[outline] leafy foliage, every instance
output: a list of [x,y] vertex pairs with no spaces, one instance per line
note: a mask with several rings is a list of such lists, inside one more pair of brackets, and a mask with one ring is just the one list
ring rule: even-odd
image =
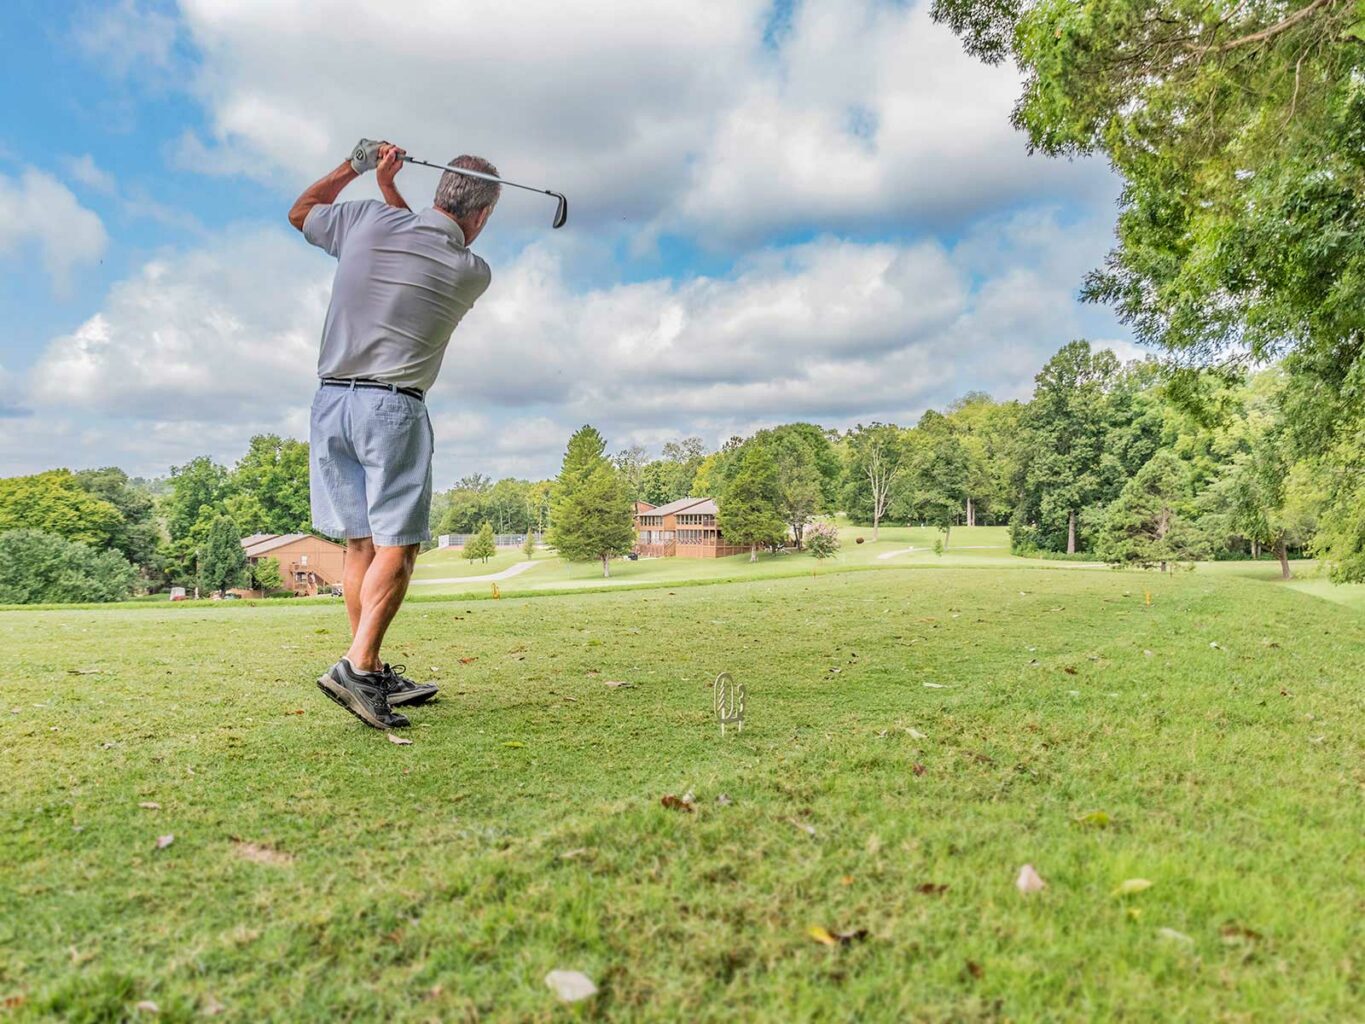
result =
[[246,579],[247,559],[241,544],[241,535],[234,521],[226,515],[218,515],[211,523],[199,554],[199,577],[201,586],[206,590],[225,594],[228,588],[240,585]]
[[841,544],[837,529],[831,524],[823,522],[812,523],[807,531],[806,538],[806,547],[810,554],[817,559],[822,560],[837,554]]
[[757,547],[780,543],[785,534],[784,521],[777,511],[779,502],[777,468],[770,449],[760,443],[744,447],[738,457],[734,471],[730,476],[718,501],[717,525],[727,540],[732,543],[751,546],[750,561],[756,560]]
[[599,431],[587,424],[570,438],[552,500],[552,523],[547,540],[568,561],[601,560],[604,576],[610,576],[610,558],[630,552],[635,542],[633,506],[621,477],[604,455],[605,443]]
[[60,603],[65,602],[106,602],[126,599],[130,595],[136,574],[132,565],[115,550],[98,550],[84,543],[34,529],[0,531],[0,604]]
[[477,559],[486,562],[496,554],[495,537],[491,523],[485,520],[480,526],[476,534],[470,538],[464,547],[463,552],[464,557],[471,562]]

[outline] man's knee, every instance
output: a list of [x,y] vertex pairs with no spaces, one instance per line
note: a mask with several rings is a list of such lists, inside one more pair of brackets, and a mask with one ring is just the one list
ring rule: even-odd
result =
[[375,552],[375,546],[371,537],[365,537],[361,538],[352,538],[347,540],[346,545],[349,550],[354,552],[357,556],[365,558],[372,558]]
[[386,558],[397,558],[410,574],[415,567],[415,562],[420,549],[420,544],[412,544],[410,545],[397,545],[393,546],[379,545],[374,546],[375,551]]

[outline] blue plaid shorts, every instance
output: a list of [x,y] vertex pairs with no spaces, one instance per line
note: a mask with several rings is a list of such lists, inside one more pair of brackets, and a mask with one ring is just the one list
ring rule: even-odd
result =
[[417,398],[383,389],[332,387],[319,387],[312,404],[310,426],[310,490],[313,528],[331,536],[350,539],[370,537],[376,545],[395,546],[417,544],[430,538],[429,519],[432,490],[433,434],[425,404]]

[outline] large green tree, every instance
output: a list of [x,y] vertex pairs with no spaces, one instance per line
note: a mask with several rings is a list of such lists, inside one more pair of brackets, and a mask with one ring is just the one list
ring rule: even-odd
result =
[[1297,459],[1311,464],[1325,493],[1319,546],[1338,578],[1365,576],[1365,349],[1365,8],[1359,0],[1207,0],[935,0],[931,11],[961,33],[969,49],[991,62],[1010,60],[1023,71],[1024,87],[1013,117],[1035,148],[1057,155],[1103,154],[1124,181],[1114,251],[1086,283],[1087,298],[1110,303],[1141,340],[1164,348],[1181,367],[1253,364],[1284,356],[1296,410],[1286,436]]
[[253,521],[245,522],[233,515],[243,533],[264,532],[281,534],[306,531],[310,526],[309,450],[307,442],[282,438],[274,434],[252,436],[246,453],[232,469],[229,488],[254,499]]
[[780,543],[785,533],[784,521],[778,510],[779,500],[777,467],[771,452],[764,444],[751,444],[742,449],[737,458],[734,472],[729,475],[723,494],[718,498],[717,525],[728,542],[750,546],[750,562],[757,561],[757,547]]
[[485,563],[496,554],[495,536],[493,530],[492,524],[485,520],[480,526],[479,530],[464,544],[463,553],[464,557],[471,562],[477,559],[481,560]]
[[911,448],[909,478],[895,509],[905,519],[914,519],[935,527],[944,533],[943,544],[947,546],[952,526],[963,516],[968,493],[969,467],[968,453],[951,421],[936,410],[929,410],[924,413],[910,440]]
[[1164,573],[1171,562],[1196,560],[1206,555],[1206,540],[1191,520],[1192,494],[1189,466],[1169,451],[1163,450],[1156,453],[1124,487],[1118,497],[1106,510],[1096,546],[1099,557],[1117,565],[1129,564],[1144,567],[1159,566]]
[[1017,505],[1019,496],[1018,481],[1022,457],[1020,420],[1023,409],[1018,401],[998,403],[983,392],[970,392],[950,406],[947,415],[961,441],[968,463],[964,524],[968,526],[995,524],[1007,521]]
[[234,521],[228,515],[218,515],[212,522],[199,553],[199,563],[198,567],[200,583],[204,589],[218,592],[221,597],[226,594],[227,589],[240,585],[247,578],[247,559],[241,544],[241,534]]
[[133,566],[116,550],[98,550],[86,544],[59,535],[32,529],[0,531],[0,604],[103,602],[122,600],[130,595],[136,576]]
[[156,502],[151,492],[144,482],[131,480],[125,472],[116,466],[77,471],[73,474],[76,484],[95,497],[109,503],[119,510],[123,520],[117,532],[110,541],[130,562],[143,568],[145,572],[154,572],[161,535],[155,516]]
[[600,433],[590,425],[585,425],[570,438],[554,492],[548,541],[567,561],[601,561],[604,577],[610,577],[610,558],[631,551],[635,541],[634,509],[625,484],[604,453],[605,443]]
[[846,435],[844,451],[847,459],[845,470],[846,483],[843,492],[843,509],[855,523],[870,523],[873,529],[872,540],[878,542],[880,523],[890,509],[904,483],[909,466],[908,447],[902,430],[895,425],[875,422],[866,426],[859,424]]
[[1034,396],[1024,413],[1023,424],[1028,433],[1021,505],[1016,513],[1016,542],[1022,535],[1043,548],[1077,552],[1080,517],[1085,510],[1098,506],[1105,496],[1102,469],[1105,441],[1109,424],[1108,392],[1120,369],[1116,357],[1107,350],[1092,351],[1087,341],[1072,341],[1052,357],[1036,377]]
[[37,530],[87,544],[98,549],[115,547],[126,531],[126,520],[118,507],[87,490],[76,475],[65,469],[57,469],[29,476],[0,479],[0,531],[20,529]]

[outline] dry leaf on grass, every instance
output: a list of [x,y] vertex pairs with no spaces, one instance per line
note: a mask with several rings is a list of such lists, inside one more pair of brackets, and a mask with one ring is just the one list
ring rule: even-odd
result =
[[1157,930],[1157,936],[1164,939],[1188,946],[1194,946],[1194,940],[1188,935],[1177,930],[1167,927],[1162,927]]
[[301,709],[295,709],[284,712],[285,716],[296,715],[304,715],[306,710],[299,708]]
[[412,745],[412,740],[398,736],[390,732],[386,734],[388,741],[396,745]]
[[808,928],[808,935],[817,942],[830,947],[836,947],[865,939],[869,932],[865,929],[860,929],[845,931],[831,931],[821,926],[816,925]]
[[722,793],[717,796],[716,803],[721,806],[728,806],[733,804],[733,800],[726,793]]
[[949,889],[949,885],[940,883],[926,882],[915,886],[915,891],[922,894],[929,895],[941,895]]
[[584,974],[578,971],[552,970],[545,977],[545,983],[560,1000],[567,1003],[577,1002],[594,996],[599,991],[594,983]]
[[1230,923],[1223,926],[1220,930],[1220,935],[1224,943],[1230,945],[1261,940],[1263,938],[1262,934],[1256,931],[1234,923]]
[[688,813],[693,813],[694,809],[694,802],[687,799],[688,794],[683,797],[679,797],[674,794],[666,794],[661,798],[660,802],[663,807],[667,809],[682,811]]
[[1152,887],[1154,883],[1149,880],[1141,878],[1132,878],[1124,881],[1114,889],[1114,895],[1119,896],[1126,896],[1140,893]]
[[795,828],[808,834],[809,836],[814,837],[817,835],[816,829],[812,825],[800,821],[794,818],[784,819]]
[[478,660],[477,656],[472,656],[460,658],[458,660],[461,665],[470,665]]
[[633,686],[632,682],[617,680],[604,680],[604,685],[610,688],[628,688]]
[[559,854],[559,859],[564,860],[573,860],[589,852],[588,848],[575,848]]
[[965,965],[965,969],[970,976],[975,979],[979,979],[983,977],[984,971],[980,964],[974,961],[968,960]]
[[100,674],[102,670],[98,668],[79,668],[75,669],[69,669],[68,674],[81,676],[86,675]]
[[1046,887],[1046,883],[1031,864],[1026,864],[1021,867],[1015,883],[1016,887],[1021,893],[1026,895],[1040,892]]
[[916,776],[923,776],[926,772],[926,768],[923,764],[915,763],[911,767],[912,773]]
[[292,863],[294,859],[293,855],[267,846],[245,841],[234,837],[232,841],[234,845],[235,852],[244,859],[257,863],[275,866],[286,866]]
[[174,834],[167,834],[158,837],[156,841],[156,849],[160,850],[168,847],[174,842],[175,838]]
[[139,808],[150,810],[157,810],[161,809],[161,805],[154,801],[143,801],[138,804]]
[[135,1005],[135,1009],[139,1011],[154,1015],[159,1013],[159,1005],[150,1000],[142,1000]]

